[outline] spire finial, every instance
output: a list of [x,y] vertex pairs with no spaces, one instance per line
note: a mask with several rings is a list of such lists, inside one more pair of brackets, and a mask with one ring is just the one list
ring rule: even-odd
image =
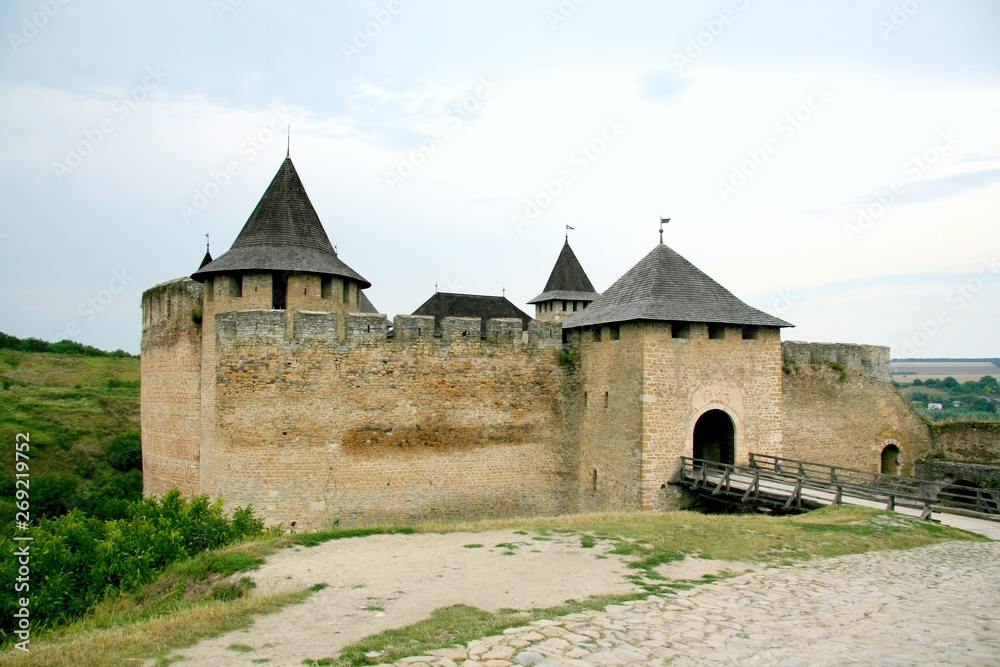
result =
[[506,294],[506,289],[507,288],[503,287],[502,292],[503,297],[505,298]]
[[210,242],[209,233],[205,233],[206,239],[206,252],[210,252]]
[[286,158],[290,158],[290,123],[287,127],[286,150]]
[[568,242],[568,231],[573,230],[575,230],[575,228],[567,224],[565,227],[566,229],[565,236],[565,240],[567,244]]
[[670,218],[662,218],[661,216],[660,223],[660,228],[659,232],[660,236],[660,244],[663,245],[664,243],[663,237],[664,233],[664,225],[670,222]]

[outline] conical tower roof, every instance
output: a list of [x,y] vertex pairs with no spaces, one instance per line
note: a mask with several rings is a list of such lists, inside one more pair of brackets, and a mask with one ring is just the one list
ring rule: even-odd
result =
[[616,282],[587,308],[564,321],[564,329],[630,321],[671,321],[779,327],[788,327],[793,325],[747,305],[668,246],[660,244]]
[[553,300],[568,300],[593,301],[600,295],[595,290],[593,286],[567,240],[561,251],[544,289],[543,293],[528,302],[532,304]]
[[229,251],[194,273],[191,277],[200,282],[213,275],[222,274],[281,271],[339,276],[358,281],[362,289],[372,286],[369,282],[339,259],[306,192],[291,159],[287,156]]

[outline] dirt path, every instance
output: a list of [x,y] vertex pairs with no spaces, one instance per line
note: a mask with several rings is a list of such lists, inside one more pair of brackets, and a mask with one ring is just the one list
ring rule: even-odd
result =
[[[461,603],[492,611],[504,608],[524,609],[559,604],[570,598],[580,599],[595,594],[627,593],[636,589],[623,578],[630,572],[624,559],[607,553],[609,545],[582,548],[579,536],[561,535],[539,538],[507,531],[496,532],[410,535],[383,535],[333,541],[315,547],[287,549],[270,557],[266,565],[253,575],[259,592],[302,589],[322,582],[330,585],[305,602],[260,618],[247,630],[228,633],[177,652],[185,665],[262,665],[298,665],[305,658],[331,657],[346,644],[386,629],[403,626],[426,618],[434,609]],[[242,653],[229,649],[230,645],[245,645],[254,650]]]

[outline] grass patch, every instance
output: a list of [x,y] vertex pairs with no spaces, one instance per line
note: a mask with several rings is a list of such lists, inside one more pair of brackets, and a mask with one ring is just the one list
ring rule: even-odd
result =
[[483,548],[483,544],[476,543],[473,543],[464,545],[462,546],[467,549],[472,549]]
[[427,651],[464,643],[482,637],[498,634],[507,628],[520,626],[542,618],[549,618],[592,609],[602,609],[608,605],[623,601],[635,596],[597,596],[581,602],[571,601],[559,606],[521,611],[505,609],[493,613],[465,605],[456,605],[435,610],[427,619],[405,627],[382,632],[349,645],[342,650],[339,657],[333,664],[340,666],[367,665],[392,662]]
[[589,535],[581,535],[581,548],[592,548],[596,546],[596,540],[593,536]]
[[241,644],[232,644],[227,647],[227,650],[243,653],[253,652],[253,648],[247,645]]

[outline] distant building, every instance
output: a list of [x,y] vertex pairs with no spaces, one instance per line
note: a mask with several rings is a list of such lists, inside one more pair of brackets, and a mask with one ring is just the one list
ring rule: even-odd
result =
[[930,403],[926,406],[928,410],[942,410],[944,406],[940,403]]

